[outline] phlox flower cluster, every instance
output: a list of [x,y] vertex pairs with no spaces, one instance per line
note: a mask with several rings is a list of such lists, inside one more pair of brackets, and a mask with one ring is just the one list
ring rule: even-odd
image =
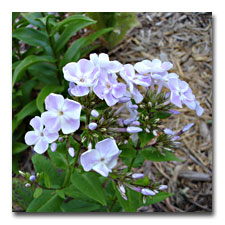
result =
[[[149,89],[153,90],[158,87],[157,91],[158,95],[164,87],[168,90],[167,97],[169,102],[180,108],[184,105],[195,111],[199,117],[204,111],[197,100],[188,84],[184,81],[180,80],[178,74],[169,71],[174,67],[170,62],[162,62],[157,59],[151,60],[144,60],[133,65],[129,64],[122,65],[119,61],[110,61],[107,54],[102,53],[100,54],[91,54],[89,59],[81,59],[77,62],[71,62],[63,67],[63,72],[65,80],[69,82],[69,87],[68,92],[71,98],[76,97],[77,101],[65,98],[61,95],[52,93],[45,98],[45,107],[46,111],[42,113],[40,117],[36,116],[29,122],[34,130],[26,133],[25,138],[26,144],[34,146],[34,151],[42,155],[48,149],[49,145],[52,152],[58,151],[56,141],[61,138],[59,132],[64,135],[68,135],[77,131],[80,127],[80,119],[82,108],[79,98],[94,93],[99,99],[104,101],[110,108],[116,104],[120,104],[114,115],[119,115],[123,110],[127,110],[129,118],[119,118],[117,121],[118,127],[114,132],[125,132],[130,134],[130,138],[134,141],[138,138],[137,133],[144,130],[140,127],[138,109],[138,104],[142,102],[144,93]],[[121,151],[117,146],[116,141],[110,137],[96,143],[94,148],[91,148],[81,154],[80,161],[82,166],[85,171],[93,170],[106,177],[111,173],[116,164]],[[138,191],[145,195],[154,195],[158,190],[141,189],[136,191]],[[92,131],[99,128],[97,122],[91,122],[85,127]],[[171,130],[166,128],[163,133],[173,136],[178,139],[181,133],[176,134]],[[100,117],[99,111],[91,109],[89,113],[94,118]],[[68,151],[71,157],[75,157],[76,150],[69,146]],[[182,133],[186,131],[192,126],[190,125],[182,129]],[[140,178],[142,175],[134,173],[133,178]],[[171,113],[178,114],[176,110],[171,110]],[[125,193],[123,186],[119,191]],[[150,130],[145,129],[147,133]]]

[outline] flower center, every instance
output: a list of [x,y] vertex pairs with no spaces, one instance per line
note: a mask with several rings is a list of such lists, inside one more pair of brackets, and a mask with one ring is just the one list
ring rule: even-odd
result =
[[59,111],[58,113],[61,117],[63,115],[63,111]]
[[44,135],[42,131],[40,134],[40,136],[42,136],[43,138]]
[[109,89],[111,88],[111,85],[109,83],[105,86]]
[[104,161],[106,159],[102,158],[101,157],[100,161]]
[[81,77],[80,82],[84,82],[85,81],[83,77],[82,79]]

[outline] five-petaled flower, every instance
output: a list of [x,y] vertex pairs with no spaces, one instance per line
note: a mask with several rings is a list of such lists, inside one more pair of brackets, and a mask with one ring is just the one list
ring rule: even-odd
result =
[[48,149],[49,143],[51,143],[58,139],[59,136],[57,131],[51,131],[45,128],[44,127],[40,117],[36,116],[30,121],[30,125],[34,128],[34,131],[28,131],[25,136],[25,143],[28,145],[34,145],[34,151],[38,153],[38,154],[42,154]]
[[56,132],[60,130],[61,129],[64,134],[68,134],[74,132],[79,129],[80,125],[81,104],[75,101],[68,99],[64,99],[63,95],[53,94],[48,95],[45,100],[45,104],[47,111],[43,113],[42,113],[41,117],[43,122],[46,127],[47,128]]
[[89,171],[93,169],[95,171],[105,177],[107,177],[110,171],[111,173],[113,168],[116,166],[118,157],[121,152],[118,148],[116,144],[115,140],[109,138],[104,140],[97,143],[95,147],[95,149],[92,149],[87,151],[82,154],[80,160],[83,167],[85,171]]

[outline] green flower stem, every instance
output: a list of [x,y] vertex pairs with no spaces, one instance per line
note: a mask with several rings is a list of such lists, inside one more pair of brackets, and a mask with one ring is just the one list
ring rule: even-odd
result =
[[[60,84],[61,86],[62,84],[62,82],[61,77],[59,71],[60,73],[58,59],[54,46],[54,37],[52,37],[50,36],[50,32],[48,24],[48,17],[46,20],[46,25],[45,27],[47,32],[50,45],[52,51],[55,59],[56,61],[55,65],[56,65],[58,73],[57,71],[57,77]],[[45,17],[44,13],[42,13],[42,16]]]

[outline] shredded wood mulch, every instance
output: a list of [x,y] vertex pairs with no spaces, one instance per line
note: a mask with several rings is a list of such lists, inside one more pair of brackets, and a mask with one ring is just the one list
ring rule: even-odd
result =
[[140,22],[140,26],[130,31],[126,40],[109,52],[110,57],[118,60],[122,63],[129,63],[133,64],[140,60],[158,58],[164,61],[169,61],[173,63],[173,72],[177,72],[182,80],[188,82],[198,100],[205,111],[203,115],[199,117],[192,111],[186,107],[179,110],[181,114],[165,121],[167,127],[177,131],[189,123],[194,122],[195,126],[188,132],[183,134],[180,148],[175,151],[176,155],[181,158],[184,162],[145,162],[144,166],[138,170],[145,172],[152,179],[168,185],[168,191],[175,195],[162,202],[148,207],[142,207],[138,211],[147,212],[212,212],[212,106],[212,13],[159,13],[137,13]]

